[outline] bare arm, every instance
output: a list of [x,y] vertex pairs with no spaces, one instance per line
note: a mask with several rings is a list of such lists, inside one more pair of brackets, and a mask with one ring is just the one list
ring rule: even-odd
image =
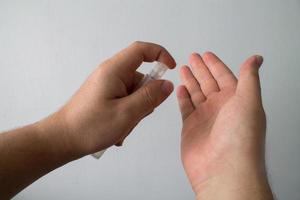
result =
[[169,53],[162,47],[156,44],[140,42],[136,42],[103,63],[94,71],[78,91],[64,107],[56,113],[46,119],[29,126],[19,129],[0,134],[0,199],[7,199],[12,197],[24,188],[42,176],[55,169],[73,160],[109,147],[115,144],[121,144],[138,122],[150,113],[172,93],[173,89],[173,85],[168,81],[161,80],[153,81],[135,91],[134,89],[144,75],[136,71],[142,62],[152,62],[156,60],[164,63],[171,68],[175,67],[175,62]]
[[79,157],[75,156],[74,152],[68,151],[69,148],[63,148],[66,144],[60,139],[61,129],[58,124],[61,122],[56,123],[54,117],[49,117],[48,119],[26,127],[0,134],[0,189],[0,199],[9,199],[24,188],[42,176],[72,160]]
[[265,199],[263,200],[272,199],[272,193],[267,179],[264,158],[265,148],[266,119],[261,99],[259,77],[258,70],[263,61],[261,56],[253,56],[246,61],[241,67],[239,79],[237,79],[228,67],[213,53],[207,52],[203,56],[193,53],[190,58],[190,65],[192,70],[187,66],[182,67],[180,72],[183,85],[178,88],[177,93],[179,104],[181,110],[183,122],[181,149],[182,160],[186,172],[198,199],[230,200]]

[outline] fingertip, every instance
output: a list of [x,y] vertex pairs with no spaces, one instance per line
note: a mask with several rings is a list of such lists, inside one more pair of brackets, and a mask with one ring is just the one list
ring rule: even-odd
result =
[[174,69],[176,66],[176,62],[172,55],[167,51],[164,47],[160,46],[162,48],[161,53],[160,53],[158,58],[157,61],[160,62],[164,63],[169,69]]
[[167,49],[162,46],[158,44],[148,42],[136,41],[135,41],[127,48],[120,52],[119,53],[118,55],[122,55],[123,60],[125,64],[121,64],[126,66],[131,67],[131,69],[135,70],[139,67],[142,62],[152,62],[157,61],[165,64],[170,69],[171,69],[175,68],[176,64],[175,60],[174,59],[168,51]]
[[216,54],[210,51],[206,51],[208,52],[203,53],[202,57],[205,63],[211,63],[216,60],[220,60],[219,59],[216,55]]
[[123,145],[124,140],[121,141],[115,144],[115,146],[120,147],[124,146]]
[[244,66],[246,65],[250,65],[260,67],[263,62],[263,57],[260,55],[254,55],[250,57],[244,62],[243,66],[244,64]]
[[208,58],[212,56],[216,56],[213,52],[209,51],[207,51],[203,53],[202,57],[204,58]]
[[174,87],[173,83],[167,80],[164,80],[161,86],[161,89],[163,93],[167,96],[168,96],[173,92],[174,88]]
[[183,65],[180,69],[180,77],[182,82],[184,82],[191,77],[192,73],[192,71],[189,66],[185,65]]
[[253,72],[257,73],[259,69],[263,62],[263,57],[259,55],[254,55],[250,57],[242,64],[242,65],[240,69],[240,74],[242,74],[249,71],[255,73]]
[[259,68],[263,61],[263,60],[262,56],[258,55],[254,55],[254,56],[249,57],[243,64],[240,69],[240,73],[237,88],[237,92],[241,93],[240,94],[248,96],[250,98],[259,99],[260,97],[260,87],[259,72]]
[[192,52],[189,57],[189,62],[190,64],[195,63],[196,59],[202,58],[201,57],[201,55],[200,54],[196,52]]
[[177,65],[177,64],[174,58],[172,58],[174,57],[170,55],[171,57],[171,62],[169,67],[172,69],[174,69]]
[[191,57],[196,57],[201,55],[197,52],[192,52],[190,56]]
[[189,71],[189,67],[187,65],[183,65],[182,67],[181,65],[180,72],[180,73],[185,74],[188,69]]
[[260,67],[262,64],[264,59],[263,58],[261,55],[255,55],[256,64]]

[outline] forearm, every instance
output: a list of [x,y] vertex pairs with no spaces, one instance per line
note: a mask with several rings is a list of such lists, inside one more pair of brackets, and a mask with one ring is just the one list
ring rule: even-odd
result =
[[0,186],[1,190],[0,195],[0,199],[9,199],[26,187],[42,176],[76,158],[76,156],[71,153],[68,144],[62,144],[62,138],[64,134],[61,133],[62,130],[57,119],[53,117],[49,117],[43,121],[15,130],[0,134]]

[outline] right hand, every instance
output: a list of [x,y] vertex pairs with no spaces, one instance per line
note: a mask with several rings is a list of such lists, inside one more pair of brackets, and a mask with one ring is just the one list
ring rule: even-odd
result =
[[[266,120],[264,110],[262,105],[258,72],[259,68],[263,61],[261,56],[252,56],[241,66],[239,81],[233,74],[229,68],[216,56],[212,53],[205,53],[202,57],[195,53],[190,56],[190,62],[193,72],[186,66],[181,67],[181,76],[183,84],[177,90],[178,99],[182,115],[183,123],[181,149],[183,165],[193,188],[198,197],[204,199],[259,199],[254,194],[260,194],[258,190],[265,190],[267,195],[272,196],[267,182],[265,171],[264,151],[266,124]],[[245,195],[245,191],[251,193]]]
[[105,61],[92,73],[81,87],[64,107],[52,116],[42,122],[43,129],[53,129],[54,126],[56,131],[46,131],[52,134],[48,137],[52,140],[57,138],[58,142],[54,148],[61,147],[77,158],[89,154],[105,149],[115,144],[120,145],[136,125],[141,120],[150,113],[166,99],[170,95],[173,90],[173,86],[170,81],[162,80],[154,80],[141,87],[136,89],[144,75],[136,71],[139,66],[144,62],[150,62],[157,61],[162,62],[171,69],[176,66],[175,61],[165,48],[157,44],[142,42],[136,42]]

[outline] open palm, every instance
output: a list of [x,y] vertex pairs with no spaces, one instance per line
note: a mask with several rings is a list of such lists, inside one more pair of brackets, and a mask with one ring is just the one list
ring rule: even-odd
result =
[[264,168],[263,163],[263,154],[265,131],[265,116],[261,102],[258,69],[262,62],[261,56],[253,56],[246,61],[241,68],[239,81],[234,75],[228,67],[216,56],[212,53],[208,52],[201,56],[195,53],[190,56],[190,63],[192,70],[187,66],[182,67],[180,73],[183,84],[177,90],[177,95],[182,115],[183,123],[181,149],[183,165],[195,192],[206,182],[217,177],[225,171],[232,171],[234,168],[236,174],[247,171],[246,165],[258,164],[257,169]]

